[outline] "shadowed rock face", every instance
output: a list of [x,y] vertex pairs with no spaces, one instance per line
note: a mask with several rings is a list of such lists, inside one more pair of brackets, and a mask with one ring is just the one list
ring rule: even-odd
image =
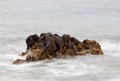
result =
[[[67,34],[65,34],[62,36],[56,35],[58,34],[47,33],[43,33],[39,36],[35,34],[34,35],[30,35],[26,40],[27,48],[26,52],[22,53],[21,56],[27,55],[26,56],[26,57],[25,61],[34,61],[47,59],[58,58],[69,55],[69,56],[82,55],[90,54],[97,55],[102,55],[103,53],[101,49],[101,46],[94,40],[89,40],[87,39],[82,41],[84,42],[81,42],[77,39]],[[22,62],[20,59],[13,62],[15,64],[25,62],[22,60]]]
[[32,45],[36,43],[36,41],[37,43],[39,39],[39,35],[38,37],[35,33],[34,35],[30,35],[26,40],[27,45],[27,49],[33,48],[32,47]]

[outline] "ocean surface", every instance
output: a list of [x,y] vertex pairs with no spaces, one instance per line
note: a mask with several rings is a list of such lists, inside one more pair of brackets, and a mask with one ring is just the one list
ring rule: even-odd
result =
[[[120,0],[0,0],[0,81],[120,81]],[[18,58],[22,58],[17,55],[22,52],[26,51],[26,45],[25,41],[28,36],[32,34],[36,34],[41,35],[39,34],[43,32],[46,32],[57,33],[61,35],[65,33],[75,37],[81,41],[85,39],[89,39],[93,40],[93,39],[100,43],[101,46],[104,52],[104,55],[97,56],[93,55],[80,56],[49,60],[34,62],[24,64],[16,65],[12,64],[12,62]]]

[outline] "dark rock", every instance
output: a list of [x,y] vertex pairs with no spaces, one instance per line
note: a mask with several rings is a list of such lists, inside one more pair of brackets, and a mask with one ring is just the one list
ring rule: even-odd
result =
[[18,59],[12,63],[17,64],[22,63],[28,61],[26,62],[33,61],[48,59],[58,58],[68,55],[70,56],[81,55],[91,54],[96,55],[102,55],[103,53],[103,52],[100,45],[94,40],[89,40],[87,39],[82,41],[84,42],[81,42],[77,39],[67,34],[64,34],[62,37],[56,34],[48,33],[42,33],[40,36],[36,35],[37,34],[31,35],[26,39],[27,47],[27,51],[22,53],[21,56],[22,56],[26,55],[26,59],[24,60]]
[[38,43],[39,37],[39,36],[35,34],[34,35],[30,35],[26,40],[27,45],[27,49],[32,48],[32,44],[33,46],[37,41]]

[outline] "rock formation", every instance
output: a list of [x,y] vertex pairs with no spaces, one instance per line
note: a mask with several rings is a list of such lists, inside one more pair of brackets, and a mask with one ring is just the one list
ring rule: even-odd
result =
[[24,60],[18,59],[12,63],[16,64],[25,62],[34,61],[42,60],[47,59],[59,58],[69,55],[69,56],[82,55],[90,54],[97,55],[102,55],[103,53],[101,49],[101,46],[94,40],[89,40],[87,39],[81,42],[77,39],[67,34],[65,34],[62,36],[56,35],[58,34],[47,33],[43,33],[39,36],[35,34],[34,35],[30,35],[26,40],[27,47],[26,52],[22,53],[21,56],[22,56],[26,55],[26,59]]

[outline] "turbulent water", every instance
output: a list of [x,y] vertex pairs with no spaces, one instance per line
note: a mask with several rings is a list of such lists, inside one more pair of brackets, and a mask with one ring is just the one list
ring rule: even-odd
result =
[[[0,81],[56,81],[120,81],[120,26],[120,0],[62,0],[7,0],[0,0]],[[94,39],[98,41],[101,45],[102,48],[104,52],[104,55],[100,56],[89,55],[85,56],[70,57],[66,58],[49,60],[35,62],[33,63],[28,63],[19,65],[15,65],[11,63],[16,59],[19,58],[18,54],[26,50],[26,45],[25,40],[28,35],[36,33],[38,35],[43,32],[48,32],[57,33],[61,35],[65,33],[70,34],[70,35],[75,37],[82,41],[84,39]]]

